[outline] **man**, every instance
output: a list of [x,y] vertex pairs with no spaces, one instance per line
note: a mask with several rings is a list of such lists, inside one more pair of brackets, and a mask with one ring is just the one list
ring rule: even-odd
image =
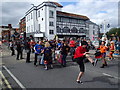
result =
[[25,48],[27,55],[26,59],[26,63],[30,63],[30,56],[31,50],[30,43],[30,39],[26,40],[25,44]]
[[80,81],[81,78],[85,71],[85,68],[83,60],[86,58],[91,62],[94,67],[94,62],[90,56],[89,58],[88,52],[85,51],[87,51],[86,46],[87,48],[87,44],[84,40],[81,44],[81,46],[77,47],[74,55],[74,58],[79,66],[80,70],[80,72],[78,76],[76,81],[78,82],[76,83],[82,83],[82,81]]
[[40,55],[41,51],[42,51],[43,47],[41,44],[42,42],[41,41],[37,41],[37,43],[34,47],[35,52],[35,56],[34,65],[37,66],[36,64],[37,62],[37,56]]
[[20,59],[24,59],[22,56],[22,45],[20,41],[17,41],[16,44],[17,56],[16,60],[19,60],[19,55],[20,57]]

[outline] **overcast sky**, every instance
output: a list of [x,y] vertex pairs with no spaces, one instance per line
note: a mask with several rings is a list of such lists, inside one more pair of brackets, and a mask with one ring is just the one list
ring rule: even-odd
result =
[[[63,5],[63,9],[62,10],[66,12],[74,13],[82,15],[84,15],[90,18],[90,20],[98,24],[104,23],[103,22],[104,20],[112,26],[110,27],[117,27],[118,25],[118,1],[120,0],[48,0],[51,1],[56,1],[62,5]],[[0,11],[3,14],[1,15],[0,16],[0,21],[2,21],[2,25],[12,24],[13,27],[18,27],[19,20],[23,17],[25,16],[25,12],[31,8],[32,6],[31,4],[37,5],[44,1],[49,1],[47,0],[39,0],[41,2],[38,2],[38,0],[23,0],[19,0],[19,3],[18,0],[5,0],[0,3],[1,10]]]

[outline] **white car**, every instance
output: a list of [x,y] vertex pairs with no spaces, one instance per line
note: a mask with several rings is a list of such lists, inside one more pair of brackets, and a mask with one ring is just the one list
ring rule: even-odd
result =
[[92,43],[95,47],[96,49],[99,45],[99,41],[97,40],[93,41]]

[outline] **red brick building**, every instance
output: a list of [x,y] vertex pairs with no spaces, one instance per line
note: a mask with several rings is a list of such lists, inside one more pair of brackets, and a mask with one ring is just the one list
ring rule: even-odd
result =
[[19,27],[20,33],[26,32],[26,20],[24,16],[21,20],[20,18]]

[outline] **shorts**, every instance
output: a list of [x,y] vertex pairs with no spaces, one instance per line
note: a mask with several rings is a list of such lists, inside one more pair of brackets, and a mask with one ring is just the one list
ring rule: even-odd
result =
[[85,68],[83,60],[87,57],[84,56],[84,57],[77,58],[76,61],[79,66],[81,72],[85,72]]
[[102,53],[102,57],[105,58],[106,56],[106,52],[104,53]]

